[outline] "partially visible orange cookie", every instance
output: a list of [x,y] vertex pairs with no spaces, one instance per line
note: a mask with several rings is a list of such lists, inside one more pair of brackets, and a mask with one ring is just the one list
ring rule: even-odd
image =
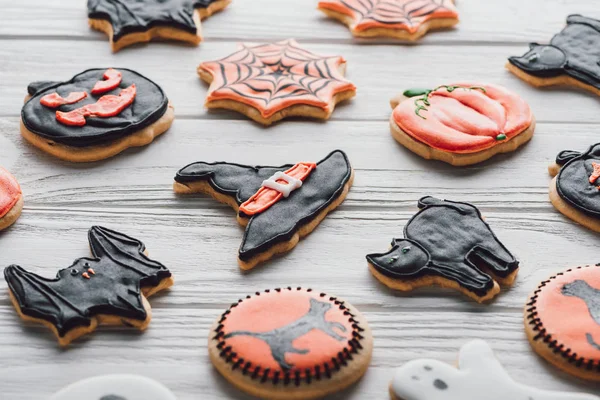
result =
[[319,2],[318,9],[322,11],[327,15],[341,21],[349,27],[353,35],[357,37],[389,37],[413,41],[419,39],[430,30],[449,28],[459,23],[459,16],[453,0],[324,0]]
[[23,198],[20,186],[16,179],[6,170],[0,166],[0,231],[5,229],[13,224],[19,217],[22,211],[23,205]]

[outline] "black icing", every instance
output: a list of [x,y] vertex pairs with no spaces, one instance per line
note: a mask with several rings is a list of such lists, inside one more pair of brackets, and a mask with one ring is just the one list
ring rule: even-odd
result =
[[115,395],[107,395],[102,397],[101,396],[100,400],[127,400],[127,399],[121,396]]
[[428,196],[419,200],[418,205],[420,210],[408,223],[404,229],[404,239],[393,239],[392,249],[386,253],[367,255],[367,261],[379,272],[391,278],[406,280],[430,276],[439,276],[455,282],[480,297],[485,296],[495,283],[486,270],[500,277],[507,277],[518,268],[519,263],[496,237],[475,206],[469,204],[438,199]]
[[[34,318],[46,320],[56,327],[60,336],[64,336],[70,330],[91,325],[91,317],[101,314],[111,315],[144,321],[148,317],[142,301],[141,288],[157,286],[162,280],[172,275],[163,264],[148,258],[143,253],[146,247],[138,240],[102,227],[95,226],[90,229],[88,236],[93,258],[79,258],[69,267],[59,271],[55,279],[48,279],[29,272],[19,266],[11,265],[4,270],[5,279],[23,314]],[[91,268],[94,272],[86,279],[81,275]]]
[[565,74],[594,87],[600,88],[600,29],[600,21],[579,15],[572,15],[567,18],[567,26],[558,34],[553,37],[549,45],[540,45],[534,42],[530,46],[530,51],[520,57],[510,57],[508,62],[529,74],[539,77],[546,78],[556,77]]
[[557,162],[560,166],[559,158],[569,158],[564,155],[569,155],[570,157],[568,161],[564,163],[557,177],[556,184],[557,191],[560,197],[570,205],[582,212],[590,216],[600,218],[600,191],[596,186],[600,186],[600,182],[592,183],[588,182],[593,171],[592,162],[600,163],[600,143],[591,146],[585,153],[578,153],[571,151],[562,151],[557,158]]
[[[103,79],[103,75],[107,68],[87,70],[77,75],[67,82],[54,82],[44,81],[31,83],[28,87],[28,93],[33,97],[24,104],[21,114],[22,121],[28,130],[44,138],[66,145],[76,147],[85,147],[107,143],[121,138],[138,131],[154,123],[164,115],[168,106],[168,99],[160,87],[149,79],[129,69],[115,68],[123,74],[122,81],[117,89],[98,95],[92,95],[91,91],[96,82]],[[67,112],[95,102],[104,95],[110,94],[117,95],[131,84],[135,84],[137,91],[134,103],[116,116],[108,118],[87,118],[87,124],[83,127],[62,125],[56,119],[56,110]],[[89,94],[86,99],[74,104],[61,106],[57,109],[51,109],[40,104],[40,100],[43,96],[56,92],[65,98],[71,92],[85,91]]]
[[138,32],[144,32],[154,27],[163,26],[176,28],[196,35],[197,27],[194,18],[194,9],[206,8],[217,0],[88,0],[88,18],[93,19],[101,19],[110,22],[113,28],[113,41],[117,41],[125,35]]
[[[262,213],[252,216],[249,220],[239,252],[239,258],[245,261],[281,242],[290,240],[300,227],[309,222],[341,195],[352,174],[350,163],[344,152],[336,150],[319,162],[300,188],[291,193],[289,197],[281,200]],[[182,168],[175,177],[175,181],[183,184],[192,182],[207,181],[215,191],[232,197],[241,205],[260,189],[263,181],[273,176],[275,172],[288,170],[293,165],[286,165],[278,167],[255,167],[224,162],[212,163],[197,162]]]

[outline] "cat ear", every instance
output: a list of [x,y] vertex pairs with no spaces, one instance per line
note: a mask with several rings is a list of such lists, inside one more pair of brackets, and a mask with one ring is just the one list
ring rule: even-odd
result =
[[35,95],[39,92],[43,90],[52,86],[60,84],[62,82],[50,81],[37,81],[29,84],[27,88],[28,93],[31,97]]
[[437,198],[430,196],[426,196],[421,198],[418,202],[418,208],[422,210],[431,207],[437,207],[442,206],[452,208],[458,212],[462,214],[466,214],[472,212],[477,209],[475,207],[469,204],[464,203],[445,200],[441,200]]
[[570,150],[564,150],[566,151],[562,151],[557,155],[556,160],[556,164],[563,166],[568,162],[575,158],[579,157],[583,153],[579,152]]

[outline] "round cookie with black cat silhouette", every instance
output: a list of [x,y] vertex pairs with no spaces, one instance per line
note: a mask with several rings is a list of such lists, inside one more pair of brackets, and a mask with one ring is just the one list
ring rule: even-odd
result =
[[88,378],[74,383],[64,388],[52,396],[49,400],[84,400],[82,399],[99,400],[176,400],[175,395],[167,388],[163,385],[149,378],[142,376],[130,374],[114,374]]
[[302,400],[320,398],[348,387],[360,379],[368,368],[373,350],[373,340],[370,329],[364,317],[353,306],[339,298],[309,289],[287,287],[255,293],[235,303],[220,316],[211,329],[208,345],[211,361],[219,372],[236,387],[259,398],[288,400],[293,399]]
[[90,162],[109,158],[131,147],[145,146],[169,129],[174,118],[174,110],[161,87],[149,79],[132,70],[120,68],[88,69],[65,82],[40,81],[31,83],[28,87],[28,95],[21,113],[21,134],[29,142],[36,147],[58,158],[73,162]]
[[555,275],[540,284],[530,298],[525,309],[525,326],[527,335],[531,345],[538,354],[556,367],[570,374],[583,379],[600,382],[600,264],[576,267]]

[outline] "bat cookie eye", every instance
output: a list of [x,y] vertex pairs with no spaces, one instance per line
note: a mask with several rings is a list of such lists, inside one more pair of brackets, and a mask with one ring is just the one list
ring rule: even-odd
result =
[[78,275],[79,271],[76,269],[72,269],[71,271],[71,275],[75,276]]
[[404,254],[408,253],[411,249],[411,247],[409,246],[405,246],[407,247],[402,248],[402,253]]
[[532,54],[527,58],[528,62],[535,62],[539,59],[539,55],[534,53],[535,54]]

